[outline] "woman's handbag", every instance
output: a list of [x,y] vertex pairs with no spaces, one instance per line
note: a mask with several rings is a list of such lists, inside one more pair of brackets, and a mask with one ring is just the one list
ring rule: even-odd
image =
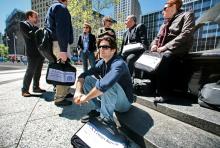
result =
[[143,53],[135,63],[135,68],[145,71],[149,73],[152,73],[156,71],[162,59],[162,55],[160,53],[154,52],[147,52]]
[[52,63],[51,62],[48,66],[46,77],[46,82],[49,84],[58,85],[62,85],[69,86],[74,85],[76,78],[76,68],[72,66],[69,62],[69,60],[64,63],[61,62],[61,60],[58,60],[58,62]]

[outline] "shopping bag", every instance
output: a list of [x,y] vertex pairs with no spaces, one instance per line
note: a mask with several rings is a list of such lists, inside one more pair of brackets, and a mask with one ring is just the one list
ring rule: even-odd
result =
[[69,60],[63,63],[62,63],[60,59],[58,62],[53,63],[49,63],[46,76],[46,82],[49,84],[58,85],[62,85],[69,86],[74,85],[76,78],[76,68],[72,66],[69,62]]
[[106,129],[106,125],[103,125],[100,121],[95,118],[85,124],[72,136],[71,140],[71,144],[72,144],[74,148],[115,148],[122,148],[127,147],[127,144],[125,140],[119,135],[114,135],[109,131]]
[[135,68],[148,72],[148,73],[152,73],[156,71],[162,59],[162,54],[155,52],[146,52],[144,53],[143,53],[135,63]]
[[145,50],[145,46],[143,44],[139,43],[135,43],[133,44],[129,44],[124,46],[122,51],[122,55],[124,56],[128,55],[132,53],[139,52],[143,52]]

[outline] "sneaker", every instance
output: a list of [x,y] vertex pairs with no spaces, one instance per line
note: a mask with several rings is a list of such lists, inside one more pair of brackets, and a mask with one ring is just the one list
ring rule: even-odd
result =
[[73,98],[73,94],[70,93],[66,95],[65,98]]
[[22,96],[25,97],[30,97],[31,95],[27,90],[26,92],[22,92]]
[[108,131],[114,135],[119,135],[119,130],[118,132],[117,125],[115,124],[116,123],[111,120],[104,117],[105,118],[100,118],[102,117],[98,118],[97,118],[106,128]]
[[33,92],[38,93],[42,93],[46,92],[46,90],[39,88],[35,88],[34,87]]
[[64,100],[57,102],[55,102],[55,105],[58,106],[67,106],[72,105],[72,101],[66,100],[64,98]]
[[100,116],[100,112],[99,112],[95,110],[91,110],[88,114],[82,117],[81,120],[82,123],[86,123],[92,118],[99,117]]

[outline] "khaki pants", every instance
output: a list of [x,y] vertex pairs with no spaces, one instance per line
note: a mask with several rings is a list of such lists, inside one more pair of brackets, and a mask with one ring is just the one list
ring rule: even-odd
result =
[[[64,100],[65,96],[69,93],[70,86],[56,85],[56,92],[54,100],[55,102],[59,102],[63,100]],[[53,41],[53,53],[58,59],[59,51],[60,53],[60,48],[58,42],[59,41]],[[68,46],[67,53],[68,57],[69,57],[71,56],[70,51],[69,44]]]

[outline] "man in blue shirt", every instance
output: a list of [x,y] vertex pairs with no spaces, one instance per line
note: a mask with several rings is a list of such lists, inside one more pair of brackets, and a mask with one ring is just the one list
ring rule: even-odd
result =
[[[67,59],[71,57],[70,53],[69,44],[73,44],[73,32],[71,20],[71,16],[67,8],[67,6],[68,0],[59,0],[52,4],[48,10],[46,17],[46,27],[52,32],[53,46],[53,52],[57,59],[61,59],[62,62],[65,62]],[[70,105],[73,103],[72,102],[65,99],[65,98],[68,94],[68,93],[70,86],[56,85],[56,92],[54,100],[55,101],[55,105],[60,106],[65,106]]]
[[[116,125],[113,121],[113,111],[121,112],[125,112],[129,110],[133,101],[132,82],[130,73],[127,65],[125,61],[119,56],[117,56],[117,46],[115,41],[112,37],[108,36],[104,36],[104,37],[98,40],[98,47],[100,51],[100,56],[102,59],[96,64],[94,68],[91,68],[87,71],[81,74],[78,79],[76,86],[76,89],[74,97],[74,102],[79,105],[86,102],[91,100],[95,104],[96,110],[93,110],[81,119],[82,123],[88,122],[91,118],[100,116],[101,120],[109,125]],[[91,77],[93,75],[100,78]]]

